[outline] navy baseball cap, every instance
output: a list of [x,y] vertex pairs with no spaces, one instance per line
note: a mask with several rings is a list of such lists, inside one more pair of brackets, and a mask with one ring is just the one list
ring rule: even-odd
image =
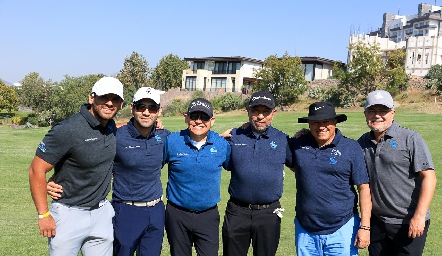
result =
[[187,114],[189,114],[193,112],[201,112],[205,113],[211,117],[212,119],[213,115],[213,109],[212,104],[206,99],[202,98],[198,98],[196,99],[195,99],[189,104]]
[[252,107],[260,105],[265,106],[271,109],[274,109],[275,107],[275,101],[273,95],[268,91],[259,91],[252,94],[249,103],[249,107]]
[[333,118],[337,119],[337,123],[343,122],[347,120],[347,116],[344,114],[336,114],[334,106],[331,102],[317,102],[315,103],[314,103],[309,106],[309,110],[308,117],[306,117],[298,118],[298,123],[308,123],[309,120],[325,120]]

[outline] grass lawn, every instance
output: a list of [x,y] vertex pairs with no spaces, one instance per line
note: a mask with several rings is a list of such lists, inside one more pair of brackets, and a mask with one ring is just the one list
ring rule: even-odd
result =
[[[0,211],[1,215],[0,222],[0,255],[47,255],[47,240],[39,235],[37,223],[37,214],[30,195],[28,180],[28,167],[34,155],[37,146],[49,128],[23,129],[12,129],[7,126],[0,126],[0,171],[2,175],[0,181]],[[416,130],[424,137],[431,151],[436,168],[437,175],[442,168],[440,159],[442,159],[441,136],[433,131],[442,123],[442,116],[418,113],[403,113],[399,107],[396,114],[396,119],[400,125]],[[281,202],[285,210],[282,222],[282,231],[280,243],[277,255],[295,255],[294,240],[294,227],[293,223],[296,191],[294,174],[286,168],[284,192]],[[432,213],[431,224],[424,255],[439,255],[442,251],[442,246],[439,242],[442,238],[442,201],[440,187],[438,185],[431,207]],[[345,136],[355,139],[368,130],[361,110],[359,111],[346,112],[349,120],[338,125]],[[291,135],[296,131],[308,125],[297,123],[297,118],[306,116],[306,112],[293,111],[291,112],[278,112],[274,119],[273,126]],[[239,111],[233,114],[217,115],[214,131],[221,132],[229,128],[237,127],[248,120],[245,112]],[[226,202],[229,197],[227,191],[229,176],[229,172],[223,172],[222,177],[220,211],[222,224]],[[182,117],[162,117],[164,126],[173,132],[184,128],[185,124]],[[165,238],[162,255],[169,255],[169,248]],[[165,187],[167,177],[166,168],[164,168],[162,179]],[[360,255],[368,255],[367,250],[362,250]],[[220,255],[222,255],[222,248],[220,244]]]

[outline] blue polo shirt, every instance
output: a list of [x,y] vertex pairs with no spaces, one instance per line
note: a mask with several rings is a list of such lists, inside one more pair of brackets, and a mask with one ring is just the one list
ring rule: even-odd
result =
[[165,139],[170,133],[168,130],[157,130],[153,128],[150,134],[146,137],[140,134],[133,124],[134,120],[133,117],[126,125],[119,128],[116,133],[117,143],[116,155],[114,160],[113,177],[113,190],[112,199],[118,201],[140,201],[145,202],[154,200],[159,198],[163,195],[163,190],[160,178],[163,158],[163,147]]
[[209,131],[206,143],[198,150],[192,143],[189,134],[189,129],[179,131],[175,132],[166,138],[164,146],[164,163],[168,163],[168,182],[166,192],[167,199],[177,205],[190,210],[202,211],[214,206],[220,201],[220,181],[222,168],[227,165],[231,151],[229,145],[225,139],[215,132]]
[[368,174],[364,159],[364,155],[362,150],[358,143],[354,140],[344,137],[338,129],[336,129],[336,135],[331,144],[319,148],[314,138],[311,134],[302,137],[298,139],[291,139],[290,144],[293,151],[297,193],[296,198],[296,217],[303,228],[311,233],[319,235],[325,235],[333,233],[341,227],[351,218],[357,213],[358,197],[354,186],[369,182]]
[[288,145],[288,136],[284,133],[270,126],[263,134],[259,135],[253,133],[251,127],[244,129],[234,129],[231,131],[232,137],[228,139],[232,152],[227,170],[231,171],[231,177],[228,190],[231,197],[243,202],[254,204],[266,204],[280,199],[283,191],[283,185],[284,167],[285,163],[291,161],[291,154]]

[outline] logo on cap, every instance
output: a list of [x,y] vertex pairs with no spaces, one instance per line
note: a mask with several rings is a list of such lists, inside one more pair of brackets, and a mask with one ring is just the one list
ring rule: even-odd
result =
[[380,92],[379,92],[375,95],[374,94],[374,98],[377,100],[382,99],[384,98]]

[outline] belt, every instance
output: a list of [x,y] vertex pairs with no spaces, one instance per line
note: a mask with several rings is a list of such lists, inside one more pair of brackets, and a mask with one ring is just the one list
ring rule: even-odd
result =
[[218,206],[216,205],[215,205],[211,207],[204,210],[193,210],[185,208],[174,203],[170,201],[167,201],[167,204],[172,206],[180,210],[192,213],[202,213],[216,208]]
[[246,208],[253,210],[257,210],[266,209],[270,208],[272,205],[280,201],[278,200],[274,201],[274,202],[263,204],[252,204],[243,202],[231,197],[229,201],[233,203],[238,206]]
[[134,201],[121,201],[121,202],[126,204],[131,205],[142,207],[150,207],[154,206],[161,201],[162,201],[162,197],[159,198],[151,201],[146,202]]
[[98,209],[105,205],[107,203],[107,199],[104,199],[102,200],[98,203],[90,207],[75,206],[71,206],[61,203],[59,203],[65,206],[70,208],[83,210],[87,210],[89,211]]

